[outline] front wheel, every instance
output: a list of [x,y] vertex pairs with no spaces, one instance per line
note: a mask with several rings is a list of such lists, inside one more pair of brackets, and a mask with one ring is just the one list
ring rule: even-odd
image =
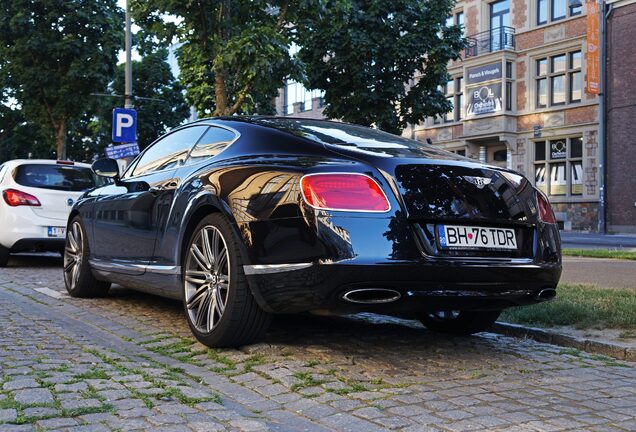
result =
[[213,214],[204,218],[196,227],[185,251],[183,263],[184,308],[190,328],[199,342],[211,347],[221,347],[246,345],[262,338],[271,320],[271,316],[260,308],[253,297],[244,274],[238,240],[229,224],[221,214]]
[[448,311],[439,311],[426,313],[419,317],[419,320],[430,330],[442,333],[457,335],[468,335],[488,330],[496,321],[501,313],[501,310],[487,311],[458,311],[450,310]]
[[67,231],[66,243],[63,257],[63,266],[65,286],[69,294],[73,297],[100,297],[106,295],[110,287],[110,283],[98,280],[93,276],[89,263],[90,251],[83,224],[79,216],[75,216],[69,225]]

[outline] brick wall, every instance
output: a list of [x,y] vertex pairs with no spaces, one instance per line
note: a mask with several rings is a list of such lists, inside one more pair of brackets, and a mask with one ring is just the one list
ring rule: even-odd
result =
[[607,108],[607,217],[608,228],[614,230],[636,232],[636,88],[636,13],[636,4],[615,8],[609,20],[607,47],[608,51],[607,78],[608,101]]

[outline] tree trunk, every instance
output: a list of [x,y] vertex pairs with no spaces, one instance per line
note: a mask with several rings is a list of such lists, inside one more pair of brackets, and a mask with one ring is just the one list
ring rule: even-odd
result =
[[56,157],[58,160],[62,160],[66,159],[66,120],[62,119],[54,126],[55,130]]

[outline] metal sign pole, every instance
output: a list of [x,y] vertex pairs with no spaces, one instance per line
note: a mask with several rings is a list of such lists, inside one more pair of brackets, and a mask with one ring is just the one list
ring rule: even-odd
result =
[[125,23],[125,47],[126,51],[125,74],[125,108],[130,109],[134,107],[133,103],[132,76],[132,63],[131,61],[132,57],[131,53],[132,47],[131,20],[129,0],[126,0]]

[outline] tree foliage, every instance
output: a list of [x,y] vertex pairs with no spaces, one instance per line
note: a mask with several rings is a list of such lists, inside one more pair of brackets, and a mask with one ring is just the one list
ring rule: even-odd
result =
[[122,27],[123,17],[116,0],[70,0],[66,1],[48,0],[3,0],[0,9],[0,87],[11,89],[8,94],[17,101],[25,118],[37,125],[46,126],[43,134],[55,140],[57,157],[64,157],[68,123],[80,118],[85,110],[85,103],[93,92],[103,91],[113,75],[118,51],[123,42]]
[[[439,88],[448,80],[447,63],[458,58],[465,43],[459,26],[445,27],[446,18],[451,15],[454,0],[326,0],[319,14],[307,14],[300,19],[296,27],[301,59],[305,64],[308,87],[325,90],[326,116],[364,125],[374,125],[387,132],[400,133],[407,123],[418,123],[426,117],[450,111],[453,107]],[[418,74],[419,80],[411,81]]]
[[[168,52],[164,48],[152,53],[148,53],[138,61],[132,61],[133,73],[133,93],[136,98],[134,103],[137,111],[138,122],[137,127],[138,143],[141,149],[146,147],[169,129],[182,123],[189,115],[189,108],[183,96],[183,88],[175,78],[167,62]],[[106,120],[103,125],[103,131],[110,141],[111,128],[111,112],[113,108],[121,105],[121,101],[111,99],[100,117]],[[115,79],[111,86],[113,93],[123,95],[125,86],[124,64],[119,64]]]
[[[271,111],[272,102],[287,77],[300,78],[302,69],[299,61],[291,56],[289,52],[294,23],[299,12],[318,0],[203,0],[196,2],[186,2],[178,0],[133,0],[133,14],[137,22],[148,30],[148,36],[167,43],[178,42],[180,46],[177,52],[180,71],[180,79],[186,90],[186,99],[202,115],[230,115],[236,113],[261,113]],[[176,19],[165,21],[165,15],[169,15]]]

